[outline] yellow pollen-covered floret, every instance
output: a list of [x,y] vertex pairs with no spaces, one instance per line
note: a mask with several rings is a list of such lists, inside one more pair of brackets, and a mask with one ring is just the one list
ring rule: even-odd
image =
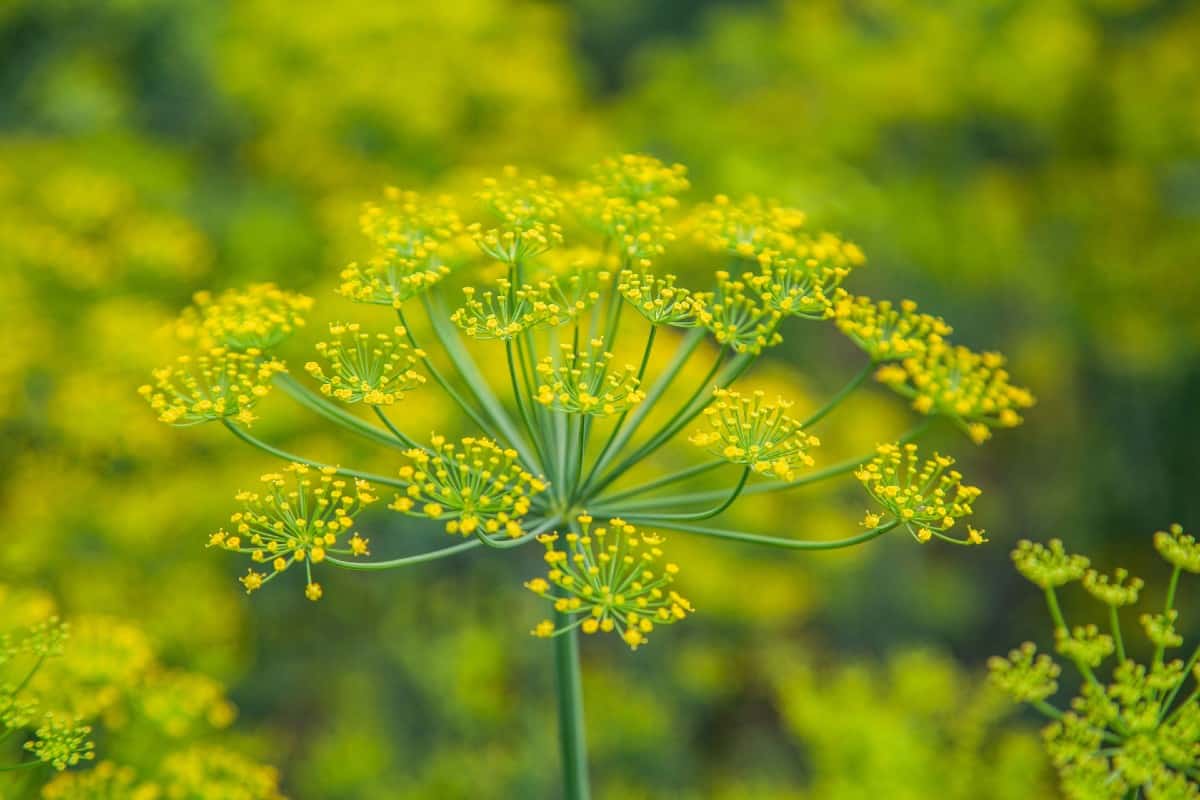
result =
[[539,383],[535,399],[543,405],[570,413],[598,416],[621,413],[643,400],[645,395],[640,386],[636,367],[628,364],[619,369],[612,368],[612,353],[605,351],[603,340],[598,338],[590,341],[586,350],[580,351],[570,344],[562,344],[559,359],[548,355],[536,368]]
[[313,305],[313,300],[307,296],[281,290],[273,283],[250,284],[245,290],[232,289],[215,296],[206,290],[193,295],[193,305],[182,312],[175,325],[176,335],[182,340],[204,348],[223,347],[239,351],[253,350],[266,351],[278,345],[305,324],[305,316]]
[[430,448],[416,448],[405,451],[405,455],[412,463],[399,470],[400,478],[409,485],[389,506],[392,510],[412,516],[436,519],[446,519],[447,533],[467,535],[502,535],[509,538],[518,538],[523,534],[522,519],[529,513],[533,497],[548,488],[545,481],[529,472],[520,464],[516,451],[483,437],[466,437],[455,443],[434,435]]
[[465,230],[449,198],[423,198],[414,192],[388,188],[382,204],[367,203],[360,219],[360,227],[374,248],[374,255],[363,263],[353,262],[342,271],[337,292],[352,301],[398,307],[405,301],[425,291],[449,274],[444,252]]
[[[578,626],[585,634],[616,632],[634,651],[643,644],[656,625],[671,624],[685,618],[694,610],[687,600],[670,588],[679,569],[672,562],[661,566],[663,538],[614,517],[607,525],[593,526],[590,517],[583,515],[577,518],[577,529],[561,537],[557,534],[543,534],[537,538],[545,547],[544,559],[548,566],[547,579],[536,578],[524,584],[530,591],[550,601],[556,611],[572,619],[564,629],[556,630],[553,622],[542,622],[534,631],[534,635],[546,637]],[[557,548],[561,538],[563,549]]]
[[251,411],[255,404],[271,390],[273,376],[286,370],[283,363],[274,359],[264,358],[259,350],[236,351],[226,348],[213,348],[194,355],[179,356],[173,365],[153,370],[154,384],[141,386],[138,391],[158,414],[160,421],[180,427],[213,420],[228,418],[249,425],[255,418]]
[[485,229],[478,225],[472,227],[471,232],[476,244],[482,252],[504,264],[515,265],[536,257],[563,243],[562,228],[558,220],[563,208],[563,201],[557,190],[556,181],[549,176],[522,179],[515,168],[507,167],[501,179],[488,178],[476,196],[496,217],[498,226]]
[[543,327],[556,327],[575,319],[595,303],[599,295],[595,285],[603,277],[597,273],[576,273],[560,277],[552,275],[531,285],[514,286],[507,278],[498,278],[494,288],[480,292],[474,287],[464,287],[464,304],[452,312],[450,319],[470,337],[480,340],[510,340],[525,331]]
[[690,290],[676,286],[676,276],[671,274],[657,276],[648,272],[625,270],[618,275],[617,289],[628,303],[652,324],[684,328],[695,326],[698,322],[698,306]]
[[747,396],[733,390],[717,389],[713,401],[703,412],[709,429],[692,434],[691,442],[730,462],[748,467],[760,474],[783,480],[793,480],[799,468],[813,465],[813,459],[809,451],[820,444],[819,439],[803,430],[800,423],[786,414],[791,404],[781,398],[767,402],[765,392],[756,391]]
[[403,339],[408,331],[399,325],[389,333],[367,333],[356,323],[332,323],[329,330],[334,338],[317,343],[316,349],[325,364],[314,361],[305,364],[305,370],[319,382],[322,394],[349,403],[363,403],[375,406],[390,405],[404,398],[408,392],[425,384],[426,378],[414,368],[424,352],[414,349]]
[[[368,554],[367,540],[354,533],[344,547],[339,543],[363,508],[376,500],[371,486],[364,481],[342,478],[334,468],[317,469],[301,464],[288,464],[280,473],[269,473],[261,476],[261,491],[241,491],[234,497],[242,507],[230,516],[228,531],[221,530],[209,537],[209,546],[246,554],[257,562],[267,561],[267,553],[271,554],[269,575],[252,572],[240,579],[248,591],[253,591],[298,563],[308,569],[331,556],[360,556]],[[314,590],[320,596],[320,587],[309,580],[308,597]]]
[[891,301],[872,302],[869,297],[842,295],[835,304],[834,317],[838,328],[876,362],[896,360],[924,353],[929,347],[937,345],[952,333],[952,328],[941,318],[918,312],[916,303],[908,299],[894,305]]
[[918,541],[924,542],[936,537],[943,540],[963,544],[980,544],[986,541],[982,532],[971,527],[963,539],[951,537],[946,534],[958,520],[973,513],[973,502],[981,493],[977,487],[963,484],[961,474],[952,468],[953,458],[936,454],[922,462],[916,444],[904,444],[887,444],[879,446],[876,456],[857,470],[855,474],[872,498],[879,502],[892,518],[902,523]]
[[779,344],[783,339],[778,329],[783,317],[780,312],[764,303],[761,298],[752,292],[744,280],[733,280],[726,271],[717,271],[717,291],[693,294],[699,323],[711,332],[719,344],[728,347],[736,353],[757,355],[765,349]]
[[939,340],[930,342],[915,355],[905,358],[898,364],[886,364],[877,371],[876,378],[897,393],[912,400],[912,408],[924,414],[938,414],[951,418],[977,445],[990,438],[992,428],[1012,428],[1023,422],[1020,412],[1034,405],[1034,397],[1028,390],[1011,384],[1003,356],[994,352],[976,353],[963,346],[954,346]]

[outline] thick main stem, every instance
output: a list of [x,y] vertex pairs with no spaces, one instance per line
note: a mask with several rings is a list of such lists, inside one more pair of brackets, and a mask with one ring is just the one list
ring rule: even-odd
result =
[[[587,761],[582,688],[577,630],[572,629],[554,638],[554,650],[558,703],[560,742],[565,800],[587,800],[590,796]],[[556,623],[560,628],[570,623],[569,616],[558,612]]]

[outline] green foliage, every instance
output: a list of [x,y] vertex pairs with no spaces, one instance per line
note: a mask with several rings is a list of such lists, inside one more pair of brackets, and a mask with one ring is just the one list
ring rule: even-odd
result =
[[838,800],[871,796],[905,799],[944,797],[952,800],[1044,797],[1047,791],[1047,766],[1034,737],[999,724],[1006,712],[1004,698],[960,672],[953,659],[923,650],[896,654],[883,665],[855,664],[829,669],[816,669],[800,657],[779,658],[771,678],[779,697],[783,722],[809,765],[810,782],[800,796]]

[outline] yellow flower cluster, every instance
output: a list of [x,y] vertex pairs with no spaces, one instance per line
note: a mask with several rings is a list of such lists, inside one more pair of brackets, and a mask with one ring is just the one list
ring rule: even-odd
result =
[[57,714],[51,713],[46,715],[42,723],[36,730],[34,738],[26,742],[24,748],[39,762],[49,765],[59,772],[78,765],[84,761],[95,759],[94,744],[91,739],[92,727],[85,725],[81,725],[78,719],[70,718]]
[[759,271],[742,272],[741,282],[757,294],[765,307],[784,316],[824,319],[833,316],[839,286],[851,271],[865,262],[865,257],[857,246],[829,233],[814,235],[801,231],[806,218],[802,212],[753,197],[733,205],[726,196],[718,196],[712,205],[702,207],[690,222],[694,237],[705,247],[755,265]]
[[799,210],[781,206],[772,201],[750,196],[735,205],[726,195],[717,195],[711,204],[701,206],[688,222],[693,238],[706,249],[767,265],[776,255],[793,251],[795,238],[805,224],[806,216]]
[[690,290],[676,286],[676,275],[666,274],[660,277],[648,272],[624,270],[619,274],[616,287],[623,297],[647,320],[654,325],[664,325],[683,328],[696,326],[698,319],[698,308]]
[[868,297],[844,295],[835,303],[834,317],[840,330],[876,362],[894,360],[922,354],[931,346],[942,342],[942,338],[952,334],[952,328],[941,318],[917,311],[917,303],[905,299],[898,306],[887,300],[874,303]]
[[685,617],[694,610],[688,601],[670,588],[679,569],[674,563],[657,564],[663,557],[661,536],[643,532],[619,519],[612,519],[608,525],[592,527],[591,516],[579,516],[580,531],[565,534],[565,549],[557,550],[558,533],[538,536],[546,549],[544,558],[549,568],[547,578],[535,578],[524,585],[533,592],[553,602],[555,611],[573,621],[558,630],[552,620],[542,620],[532,632],[538,637],[550,637],[577,627],[585,633],[615,632],[634,650],[647,641],[647,636],[658,624],[671,624]]
[[571,344],[562,344],[560,364],[551,356],[545,357],[536,367],[537,374],[542,383],[538,384],[536,399],[541,404],[567,413],[600,416],[624,412],[644,399],[645,393],[641,390],[636,367],[628,364],[618,370],[611,369],[613,354],[605,350],[603,340],[598,338],[590,341],[587,350],[581,351]]
[[[954,463],[953,458],[936,454],[921,463],[916,444],[887,444],[879,446],[876,457],[854,473],[874,500],[880,503],[893,518],[902,522],[918,541],[926,542],[935,536],[945,541],[962,544],[982,544],[985,540],[982,531],[969,527],[965,538],[959,539],[945,535],[958,520],[973,513],[972,503],[982,493],[977,487],[962,484],[962,474],[950,468]],[[879,521],[877,514],[870,514],[865,524],[874,527]]]
[[[113,712],[123,693],[131,694],[145,685],[146,677],[157,667],[153,643],[144,631],[122,620],[102,615],[75,617],[71,623],[69,644],[52,670],[55,682],[61,686],[54,701],[57,706],[70,711],[73,715],[94,719]],[[106,687],[104,691],[95,691],[98,686]]]
[[1115,651],[1115,642],[1111,635],[1101,633],[1097,625],[1089,624],[1069,629],[1060,627],[1055,630],[1055,651],[1079,664],[1084,664],[1093,669],[1099,666],[1101,662]]
[[748,397],[726,388],[714,391],[714,402],[704,409],[704,415],[711,430],[694,433],[691,442],[732,463],[746,466],[761,474],[785,480],[794,480],[797,469],[813,465],[813,459],[809,451],[820,444],[817,437],[804,432],[800,423],[785,413],[792,404],[778,397],[774,402],[765,402],[765,393],[757,390]]
[[1019,648],[1011,650],[1007,658],[995,656],[988,661],[991,682],[1018,702],[1040,702],[1056,693],[1061,669],[1049,655],[1037,653],[1036,645],[1027,641]]
[[459,446],[440,436],[434,436],[431,449],[409,449],[405,454],[413,463],[400,468],[399,477],[409,485],[404,494],[397,496],[388,508],[413,516],[447,520],[446,529],[450,534],[501,533],[516,539],[523,534],[522,519],[530,510],[533,496],[545,490],[549,484],[522,468],[515,450],[501,447],[490,439],[479,437],[464,437]]
[[274,767],[258,764],[233,751],[211,745],[196,745],[183,751],[175,753],[164,759],[160,772],[159,781],[165,788],[166,798],[185,798],[192,800],[284,800],[279,785],[279,773]]
[[451,313],[451,320],[469,336],[478,340],[510,340],[524,331],[542,326],[555,327],[573,319],[597,300],[599,294],[584,275],[576,274],[562,278],[551,276],[535,285],[515,285],[505,278],[497,279],[495,290],[486,290],[480,294],[472,286],[464,287],[465,303]]
[[360,480],[350,482],[337,476],[335,468],[327,467],[317,470],[302,464],[289,464],[283,472],[263,475],[261,480],[265,487],[262,492],[241,491],[234,497],[243,508],[230,516],[230,530],[221,529],[210,536],[208,545],[250,555],[255,563],[270,564],[270,572],[262,573],[251,569],[240,580],[248,592],[255,591],[294,564],[304,564],[307,582],[305,593],[310,600],[319,600],[324,590],[312,580],[312,565],[322,562],[329,554],[359,556],[368,554],[367,541],[356,533],[341,547],[338,542],[352,529],[354,519],[364,507],[376,499],[369,484]]
[[[646,211],[647,203],[643,202],[637,210],[626,210],[611,213],[624,215],[628,220],[613,223],[609,232],[614,249],[620,259],[621,268],[635,267],[642,270],[649,269],[657,258],[665,253],[667,245],[674,241],[675,235],[670,227],[654,220],[653,216],[662,212],[658,206],[649,206],[650,211]],[[624,201],[609,200],[610,204],[618,204]]]
[[1177,568],[1191,573],[1200,574],[1200,544],[1194,536],[1185,533],[1181,525],[1177,523],[1170,526],[1168,530],[1156,532],[1153,539],[1154,547],[1165,560]]
[[427,199],[412,192],[388,188],[385,193],[385,205],[367,204],[360,220],[361,229],[374,246],[376,254],[364,264],[351,263],[342,271],[337,293],[357,302],[399,307],[402,302],[423,292],[449,274],[441,251],[463,233],[463,225],[448,198]]
[[[17,763],[0,763],[0,772],[28,769],[49,781],[36,796],[52,800],[157,800],[170,797],[225,799],[260,797],[242,792],[236,773],[223,783],[214,771],[205,794],[175,792],[179,785],[168,778],[167,761],[188,750],[192,743],[230,725],[237,712],[218,683],[205,675],[168,668],[159,661],[151,635],[127,621],[98,614],[72,618],[69,627],[54,617],[55,601],[45,593],[0,584],[0,695],[0,739],[13,743],[7,755],[25,754]],[[107,761],[91,767],[97,749],[93,742],[93,726],[104,726],[103,735],[95,735],[104,751],[131,759],[138,769]],[[0,777],[0,787],[16,786]]]
[[175,325],[176,334],[181,340],[198,344],[202,347],[223,347],[238,351],[255,350],[267,351],[279,344],[305,323],[305,315],[313,306],[313,298],[281,290],[273,283],[252,284],[244,290],[228,290],[215,297],[208,291],[198,292],[193,296],[194,305],[184,310]]
[[555,179],[548,177],[521,179],[515,167],[505,167],[503,182],[494,178],[485,179],[484,188],[476,195],[499,219],[499,226],[485,230],[476,224],[472,231],[477,246],[486,254],[504,264],[515,265],[525,262],[563,243],[562,228],[558,221],[564,202],[557,192]]
[[751,294],[745,281],[732,279],[727,271],[717,271],[716,276],[718,283],[716,292],[697,293],[693,296],[696,302],[699,323],[712,332],[718,342],[738,353],[758,354],[767,348],[778,344],[783,340],[778,328],[783,316],[779,311],[761,304],[759,299]]
[[673,228],[663,221],[664,209],[663,201],[641,200],[636,201],[608,195],[603,188],[593,184],[584,184],[568,195],[573,209],[586,225],[603,235],[605,259],[611,253],[616,256],[619,268],[649,269],[657,258],[665,253],[668,245],[674,242],[676,237]]
[[236,709],[225,697],[223,687],[215,680],[205,675],[174,670],[165,670],[152,674],[138,693],[134,701],[140,714],[173,739],[183,738],[200,723],[207,727],[221,729],[231,725],[236,716]]
[[894,391],[912,400],[912,407],[923,414],[941,414],[953,420],[975,443],[982,443],[991,437],[991,427],[1012,428],[1023,422],[1019,411],[1031,407],[1036,400],[1027,389],[1011,385],[1003,356],[995,352],[976,353],[965,347],[938,340],[931,341],[915,355],[906,358],[898,364],[886,364],[877,371],[876,378]]
[[396,326],[391,333],[371,334],[361,330],[359,323],[334,323],[329,326],[334,339],[317,343],[316,350],[328,364],[329,374],[315,360],[305,364],[306,371],[321,383],[320,392],[347,403],[363,402],[369,405],[390,405],[404,398],[408,392],[424,384],[427,379],[413,368],[424,352],[412,349],[403,339],[407,330],[402,326]]
[[676,207],[678,202],[675,196],[689,187],[683,165],[667,165],[653,157],[634,154],[606,159],[593,168],[594,181],[581,184],[569,196],[572,207],[587,224],[599,231],[621,256],[623,266],[634,265],[643,269],[649,266],[653,258],[663,253],[666,244],[674,240],[674,232],[663,220],[665,212]]
[[674,197],[690,188],[686,167],[681,164],[668,165],[655,157],[642,154],[623,154],[619,156],[606,158],[593,167],[593,180],[609,196],[635,202],[644,201],[665,207],[672,207],[678,204]]
[[157,787],[150,785],[137,787],[136,770],[130,767],[120,766],[110,761],[101,761],[93,769],[65,772],[57,776],[42,789],[41,797],[45,800],[111,800],[117,798],[126,798],[130,800],[158,800],[160,794]]
[[1185,639],[1176,631],[1175,625],[1178,620],[1179,614],[1178,609],[1170,609],[1164,613],[1148,614],[1142,614],[1139,619],[1149,641],[1161,649],[1180,647]]
[[1137,602],[1140,591],[1144,588],[1144,582],[1141,578],[1131,577],[1125,568],[1117,568],[1111,577],[1090,568],[1082,577],[1082,584],[1088,593],[1104,604],[1116,608],[1131,605]]
[[1046,544],[1024,540],[1020,541],[1010,555],[1018,571],[1029,580],[1043,589],[1057,587],[1083,578],[1089,568],[1089,561],[1085,556],[1067,553],[1061,539],[1052,539]]
[[69,627],[55,616],[34,624],[29,627],[20,641],[14,644],[7,633],[0,637],[0,663],[19,653],[27,653],[37,658],[45,658],[61,655],[64,643],[68,635]]
[[[1044,655],[1033,661],[1034,644],[1026,643],[1008,659],[991,659],[992,681],[1019,702],[1029,702],[1053,720],[1043,732],[1049,757],[1059,774],[1064,795],[1073,800],[1143,796],[1150,798],[1195,798],[1200,796],[1200,772],[1200,688],[1186,686],[1190,678],[1200,685],[1200,648],[1187,660],[1166,658],[1166,650],[1182,646],[1184,639],[1176,629],[1180,614],[1174,606],[1179,576],[1186,566],[1179,563],[1172,545],[1185,538],[1177,525],[1155,536],[1156,548],[1175,567],[1167,587],[1163,612],[1142,614],[1139,620],[1155,654],[1145,665],[1127,654],[1118,608],[1136,603],[1144,582],[1117,568],[1111,579],[1090,569],[1087,556],[1068,553],[1059,539],[1041,544],[1023,540],[1011,554],[1018,571],[1043,590],[1053,623],[1057,651],[1075,663],[1083,688],[1064,711],[1047,702],[1057,688],[1058,667]],[[1056,589],[1076,581],[1107,607],[1107,634],[1095,623],[1067,628]],[[1102,675],[1102,663],[1115,653],[1118,658],[1106,681]]]
[[746,272],[742,279],[759,294],[766,305],[784,315],[813,319],[825,319],[834,316],[834,307],[840,285],[853,269],[865,263],[865,257],[857,246],[828,233],[822,233],[814,238],[807,236],[790,237],[786,245],[788,249],[779,253],[767,253],[759,258],[760,265],[758,274]]
[[140,386],[138,391],[159,415],[159,420],[173,425],[184,426],[230,417],[248,426],[255,418],[251,410],[258,401],[269,393],[273,376],[286,370],[279,360],[263,358],[262,353],[255,349],[240,352],[226,348],[213,348],[199,354],[178,356],[174,365],[157,369],[152,373],[154,384]]

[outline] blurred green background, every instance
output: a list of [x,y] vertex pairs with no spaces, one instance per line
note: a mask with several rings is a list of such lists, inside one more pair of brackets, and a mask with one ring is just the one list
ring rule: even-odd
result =
[[[1040,398],[1024,426],[979,449],[946,435],[966,474],[985,489],[978,515],[994,541],[987,548],[953,552],[897,538],[854,553],[787,557],[687,541],[687,593],[704,612],[633,656],[607,641],[589,641],[584,653],[591,753],[598,797],[997,798],[1054,796],[1034,727],[980,688],[983,660],[1027,638],[1048,639],[1037,596],[1011,572],[1006,552],[1017,538],[1060,536],[1104,565],[1125,564],[1153,577],[1148,534],[1172,521],[1200,522],[1196,453],[1200,451],[1200,4],[1178,0],[992,0],[950,5],[902,0],[753,3],[452,0],[437,4],[260,0],[10,0],[0,6],[0,409],[5,582],[49,592],[65,614],[110,613],[142,629],[166,663],[217,677],[241,712],[233,730],[256,757],[279,766],[293,798],[555,797],[558,777],[549,648],[525,637],[537,601],[519,588],[537,554],[445,561],[398,574],[326,576],[328,599],[315,607],[294,590],[244,597],[232,579],[244,565],[203,549],[206,533],[223,523],[231,495],[270,464],[209,428],[183,433],[157,423],[133,390],[171,347],[158,332],[195,291],[269,279],[333,307],[331,280],[355,251],[357,206],[387,184],[444,187],[508,162],[572,177],[609,153],[640,150],[689,166],[693,200],[755,191],[809,211],[811,224],[858,241],[870,258],[852,288],[875,297],[910,297],[951,321],[964,344],[1007,352],[1015,378]],[[862,498],[842,486],[760,504],[754,524],[803,531],[847,524],[862,512]],[[771,354],[785,377],[816,399],[838,387],[854,362],[820,335]],[[348,463],[355,451],[273,396],[263,409],[263,436]],[[894,430],[904,411],[874,391],[829,435],[853,452]]]

